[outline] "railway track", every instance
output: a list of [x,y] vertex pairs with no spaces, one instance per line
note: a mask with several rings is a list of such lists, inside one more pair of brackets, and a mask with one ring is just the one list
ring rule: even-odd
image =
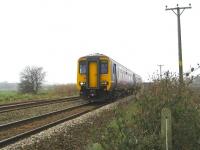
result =
[[28,101],[24,102],[12,103],[8,104],[0,105],[0,113],[3,113],[17,110],[30,108],[35,107],[47,105],[51,104],[60,103],[68,101],[71,101],[80,99],[80,97],[78,96],[74,96],[76,97],[68,97],[56,99],[46,100],[42,100]]
[[33,117],[13,122],[1,125],[0,126],[0,148],[12,143],[16,142],[18,140],[34,134],[44,130],[61,123],[75,118],[93,110],[103,106],[105,104],[93,104],[89,102],[85,101],[84,103],[78,104],[68,108],[57,111],[52,112],[38,116]]

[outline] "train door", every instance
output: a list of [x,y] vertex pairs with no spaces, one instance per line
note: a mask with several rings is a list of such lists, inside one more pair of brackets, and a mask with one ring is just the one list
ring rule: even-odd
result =
[[97,70],[98,72],[97,68],[98,70],[97,66],[98,68],[97,62],[93,61],[92,61],[90,62],[89,63],[89,88],[97,88],[97,84],[98,78],[97,80],[98,75],[97,77]]

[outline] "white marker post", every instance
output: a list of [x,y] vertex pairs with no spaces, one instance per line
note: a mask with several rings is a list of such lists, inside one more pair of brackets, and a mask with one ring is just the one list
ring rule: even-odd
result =
[[172,128],[171,113],[170,109],[166,108],[163,108],[161,112],[161,134],[162,146],[162,150],[172,150]]

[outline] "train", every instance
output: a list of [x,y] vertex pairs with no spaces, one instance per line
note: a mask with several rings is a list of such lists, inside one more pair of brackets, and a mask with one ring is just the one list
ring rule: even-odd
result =
[[96,53],[94,54],[93,54],[81,57],[78,59],[77,72],[77,87],[80,92],[80,96],[87,99],[92,98],[99,99],[97,98],[104,99],[110,99],[119,97],[124,95],[133,94],[135,90],[139,89],[141,87],[142,81],[141,77],[132,71],[128,69],[116,61],[109,57],[103,54]]

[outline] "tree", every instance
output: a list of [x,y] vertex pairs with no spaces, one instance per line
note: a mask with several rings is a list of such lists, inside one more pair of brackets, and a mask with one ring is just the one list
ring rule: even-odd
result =
[[38,67],[34,66],[30,67],[31,66],[27,66],[20,74],[20,80],[19,87],[19,91],[23,93],[30,93],[37,94],[39,90],[40,89],[45,77],[46,73],[44,72],[42,67]]

